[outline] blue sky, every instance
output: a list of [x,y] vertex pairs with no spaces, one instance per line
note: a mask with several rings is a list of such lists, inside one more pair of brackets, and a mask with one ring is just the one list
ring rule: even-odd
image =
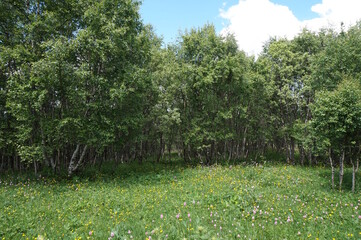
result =
[[356,20],[361,18],[361,0],[143,0],[140,12],[144,23],[153,25],[157,34],[163,36],[165,43],[174,42],[179,35],[179,31],[183,31],[186,29],[202,27],[205,23],[213,23],[219,33],[224,34],[228,32],[233,33],[236,37],[239,47],[250,54],[258,54],[263,44],[270,37],[278,36],[290,38],[294,37],[304,26],[315,31],[322,27],[337,25],[342,21],[350,25],[357,21]]
[[[220,10],[223,6],[223,1],[219,0],[143,0],[143,3],[140,12],[144,22],[152,24],[159,35],[163,35],[165,43],[166,42],[174,41],[179,34],[179,30],[189,29],[193,27],[201,27],[207,23],[213,23],[218,31],[221,31],[223,27],[222,23],[228,22],[220,16]],[[238,3],[238,0],[228,0],[226,7]]]

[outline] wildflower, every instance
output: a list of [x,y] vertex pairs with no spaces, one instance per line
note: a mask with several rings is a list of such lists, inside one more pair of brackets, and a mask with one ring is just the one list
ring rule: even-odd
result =
[[115,236],[114,232],[111,232],[111,237],[113,238]]
[[358,218],[361,219],[361,215],[360,214]]
[[179,219],[179,212],[176,216],[177,219]]
[[184,204],[185,207],[187,205],[185,201]]
[[132,231],[128,230],[128,234],[131,234],[131,232]]
[[164,216],[163,215],[162,213],[160,216],[160,217],[162,220]]
[[89,231],[89,236],[91,236],[93,232],[91,231]]

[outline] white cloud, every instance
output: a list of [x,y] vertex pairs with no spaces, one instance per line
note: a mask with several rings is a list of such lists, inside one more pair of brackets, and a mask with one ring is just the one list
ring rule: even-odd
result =
[[229,21],[230,25],[222,30],[223,34],[229,32],[234,33],[238,42],[240,48],[251,54],[257,54],[261,52],[263,45],[269,38],[274,36],[292,38],[304,27],[316,31],[323,27],[327,27],[331,26],[338,27],[342,21],[346,27],[351,25],[361,18],[361,0],[322,0],[322,3],[314,5],[311,10],[319,15],[319,17],[304,21],[299,21],[288,7],[276,4],[268,0],[240,0],[238,4],[231,7],[227,10],[220,10],[220,16]]

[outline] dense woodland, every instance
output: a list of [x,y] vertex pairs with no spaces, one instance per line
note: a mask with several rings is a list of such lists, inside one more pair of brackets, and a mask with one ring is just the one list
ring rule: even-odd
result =
[[185,162],[197,159],[202,165],[244,159],[251,156],[255,159],[260,158],[268,151],[282,153],[290,164],[312,165],[323,164],[331,167],[333,186],[335,168],[339,168],[341,188],[344,165],[353,167],[353,184],[358,167],[361,139],[361,22],[349,28],[342,26],[341,31],[326,29],[316,33],[305,29],[292,40],[281,38],[272,38],[264,46],[264,50],[257,58],[249,56],[239,49],[233,35],[223,36],[216,33],[214,26],[210,25],[184,31],[175,43],[165,46],[149,25],[144,25],[139,14],[140,2],[129,0],[61,0],[1,0],[0,8],[0,171],[14,170],[18,171],[29,170],[37,172],[45,168],[52,169],[55,175],[61,170],[66,170],[69,175],[82,168],[108,161],[119,163],[140,162],[149,160],[166,161],[172,153],[177,153]]

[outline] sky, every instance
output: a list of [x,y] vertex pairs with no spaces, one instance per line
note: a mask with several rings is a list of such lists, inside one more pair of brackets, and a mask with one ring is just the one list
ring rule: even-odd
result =
[[201,27],[208,23],[212,23],[215,27],[218,33],[223,35],[230,33],[235,35],[239,48],[243,50],[250,55],[256,55],[261,53],[263,44],[271,37],[284,37],[291,39],[295,36],[305,27],[313,31],[318,31],[322,28],[327,27],[332,27],[338,30],[342,21],[346,28],[354,24],[361,19],[361,0],[144,0],[140,9],[140,13],[144,23],[153,25],[156,32],[159,36],[162,36],[165,44],[176,42],[180,33],[188,29]]

